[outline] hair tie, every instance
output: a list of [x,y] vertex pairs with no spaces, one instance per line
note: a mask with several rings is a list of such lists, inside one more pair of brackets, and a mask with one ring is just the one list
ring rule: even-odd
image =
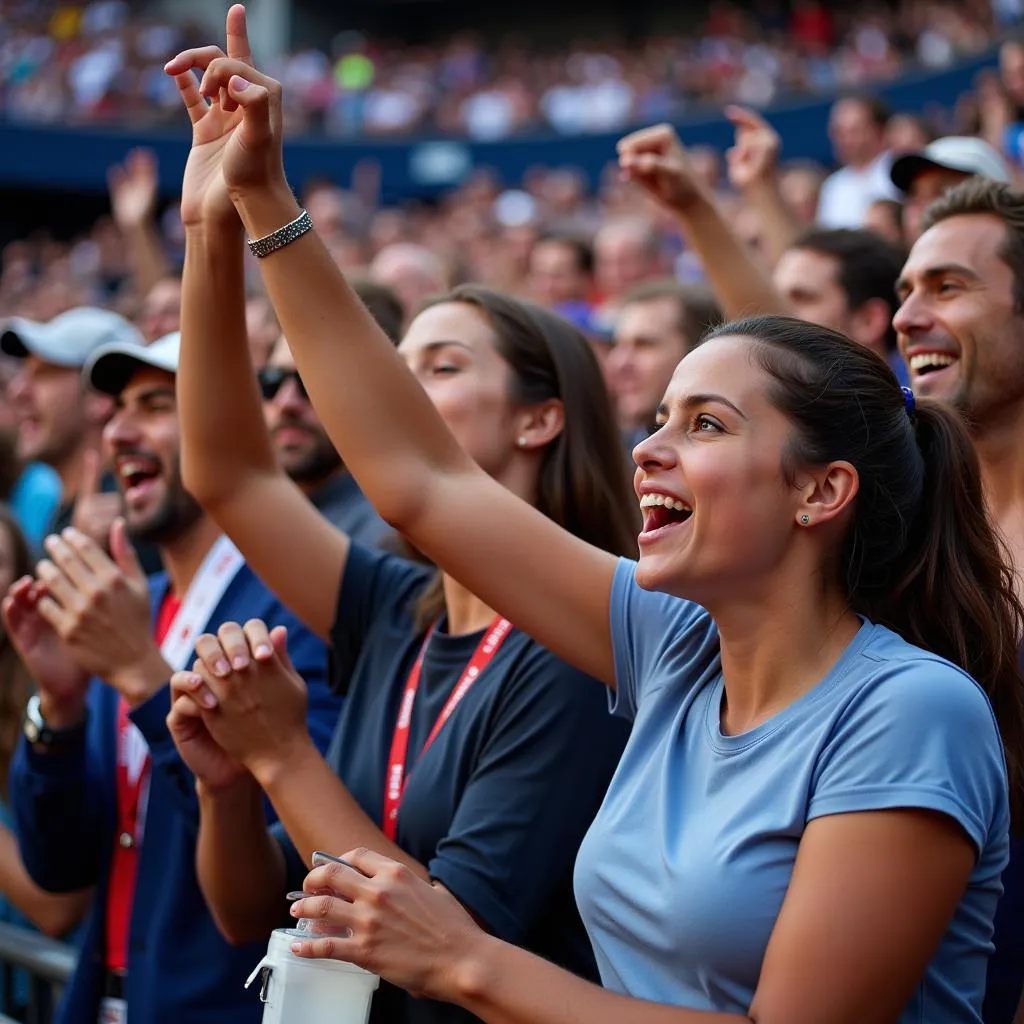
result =
[[913,392],[910,387],[902,386],[901,388],[904,398],[906,413],[913,420],[916,413],[916,400]]

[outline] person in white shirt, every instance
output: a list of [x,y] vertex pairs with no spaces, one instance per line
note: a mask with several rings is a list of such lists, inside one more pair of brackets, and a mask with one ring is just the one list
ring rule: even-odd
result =
[[828,228],[858,228],[862,226],[869,207],[878,199],[900,199],[900,194],[890,178],[891,156],[885,149],[885,131],[890,112],[879,99],[868,96],[849,96],[835,102],[830,115],[829,132],[836,159],[842,166],[825,180],[821,188],[817,216],[818,225]]

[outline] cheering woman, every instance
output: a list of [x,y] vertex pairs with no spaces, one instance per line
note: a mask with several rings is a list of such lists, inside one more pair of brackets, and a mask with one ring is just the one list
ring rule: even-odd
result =
[[[210,906],[229,939],[252,940],[287,920],[286,891],[300,888],[313,852],[362,845],[395,859],[457,900],[488,931],[588,977],[597,977],[595,961],[572,897],[574,859],[624,747],[628,726],[610,718],[602,689],[552,654],[448,575],[355,544],[325,521],[273,462],[245,334],[242,224],[225,188],[222,139],[211,129],[239,118],[221,105],[196,116],[196,141],[184,182],[182,213],[187,232],[178,395],[182,420],[184,480],[267,583],[332,648],[333,680],[347,701],[327,761],[312,746],[304,724],[304,685],[287,664],[283,638],[256,623],[225,628],[196,646],[216,677],[217,708],[197,719],[198,705],[176,700],[169,724],[183,755],[198,776],[201,811],[197,872]],[[442,298],[416,317],[396,356],[420,381],[417,385],[485,473],[558,525],[612,557],[636,550],[636,510],[600,370],[583,336],[554,316],[484,290],[464,288]],[[471,1020],[467,1012],[382,987],[374,1000],[374,1020],[397,1023]],[[366,309],[356,303],[354,321],[339,320],[329,328],[337,344],[365,327]],[[268,835],[260,811],[262,786],[287,830]],[[245,53],[240,9],[232,12],[230,50]],[[281,648],[281,658],[257,659],[260,644]],[[185,96],[197,114],[194,79]]]
[[[400,857],[352,849],[352,865],[315,869],[292,912],[348,931],[298,944],[300,954],[354,960],[418,995],[449,1001],[497,1024],[702,1024],[706,1022],[978,1022],[1001,870],[1007,861],[1010,798],[1021,794],[1022,689],[1015,662],[1022,615],[985,514],[977,464],[959,421],[931,403],[914,404],[882,361],[834,332],[783,317],[748,320],[718,329],[678,366],[659,414],[659,430],[636,448],[636,493],[644,516],[639,562],[614,556],[559,526],[463,448],[408,366],[359,305],[291,195],[282,168],[280,86],[244,61],[198,51],[173,60],[201,144],[205,119],[223,129],[192,153],[222,174],[260,259],[263,277],[316,408],[350,469],[384,518],[487,605],[613,691],[615,711],[634,723],[626,752],[578,859],[575,892],[601,968],[604,990],[508,944]],[[623,140],[619,158],[624,171],[669,205],[679,200],[681,149],[670,131],[658,127]],[[201,667],[178,680],[179,693],[226,689]],[[204,73],[199,89],[184,74],[197,66]]]

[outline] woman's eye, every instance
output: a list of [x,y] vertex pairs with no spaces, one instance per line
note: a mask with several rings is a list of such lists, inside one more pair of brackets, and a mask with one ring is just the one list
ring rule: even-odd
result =
[[458,367],[453,364],[435,364],[432,368],[432,372],[436,374],[449,374],[458,372]]
[[705,432],[714,431],[716,432],[721,430],[721,426],[713,419],[706,415],[699,415],[695,421],[696,430]]

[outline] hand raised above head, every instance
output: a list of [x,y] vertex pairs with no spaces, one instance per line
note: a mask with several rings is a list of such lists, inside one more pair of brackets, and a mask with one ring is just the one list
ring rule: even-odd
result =
[[676,212],[684,211],[703,195],[703,189],[694,172],[686,150],[672,126],[663,124],[634,132],[620,140],[617,146],[620,168],[627,179],[638,184],[662,205]]
[[[228,10],[226,30],[227,53],[215,45],[183,51],[165,65],[165,72],[174,76],[193,127],[193,143],[183,180],[181,216],[186,226],[210,220],[237,220],[232,199],[250,190],[286,187],[283,166],[281,96],[280,83],[255,69],[246,32],[245,8],[238,3]],[[195,72],[202,72],[201,83],[196,81]]]
[[729,180],[733,187],[741,191],[759,185],[771,183],[775,174],[781,149],[781,138],[774,128],[756,112],[743,107],[731,106],[724,111],[735,129],[735,145],[726,152],[726,157]]

